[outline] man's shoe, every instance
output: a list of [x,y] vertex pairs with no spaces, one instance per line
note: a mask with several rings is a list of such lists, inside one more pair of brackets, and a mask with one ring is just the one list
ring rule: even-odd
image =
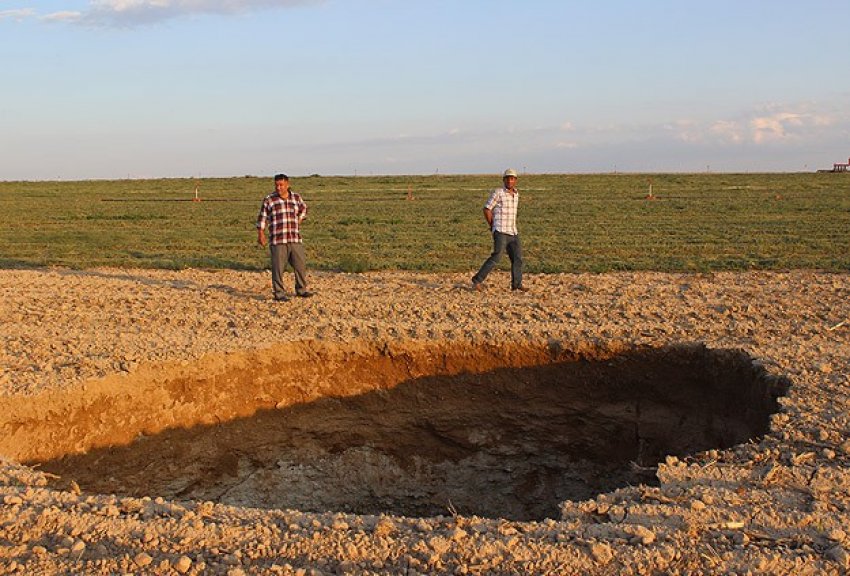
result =
[[523,292],[524,293],[529,291],[530,290],[526,287],[522,286],[519,286],[512,288],[512,290],[513,291]]
[[275,302],[287,302],[289,301],[289,297],[285,296],[275,296],[274,299]]
[[305,291],[303,292],[295,294],[299,297],[303,298],[307,298],[311,297],[315,294],[314,293],[309,291]]
[[479,292],[483,291],[483,286],[481,282],[477,282],[473,281],[472,284],[472,289]]

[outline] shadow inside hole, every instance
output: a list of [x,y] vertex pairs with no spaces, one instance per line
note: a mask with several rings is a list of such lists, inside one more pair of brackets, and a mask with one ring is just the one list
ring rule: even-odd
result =
[[684,346],[632,351],[606,360],[561,362],[531,367],[498,369],[485,373],[415,378],[387,390],[376,390],[353,397],[323,399],[278,410],[261,410],[253,416],[218,425],[169,430],[122,447],[105,448],[41,463],[44,470],[77,482],[86,492],[206,500],[241,506],[433,517],[447,512],[522,520],[557,517],[560,501],[585,499],[630,484],[655,482],[646,472],[667,455],[683,456],[713,448],[724,448],[759,437],[768,430],[769,416],[778,410],[776,398],[787,391],[788,381],[768,375],[743,352]]

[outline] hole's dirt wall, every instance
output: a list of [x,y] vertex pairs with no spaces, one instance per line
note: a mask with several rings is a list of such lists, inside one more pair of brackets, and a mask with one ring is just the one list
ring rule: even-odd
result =
[[[40,454],[23,460],[42,463],[45,470],[76,481],[88,491],[210,500],[252,506],[433,516],[454,509],[465,514],[531,519],[556,516],[559,501],[582,499],[630,483],[653,481],[643,474],[667,454],[682,455],[746,441],[764,433],[787,383],[764,372],[744,353],[693,346],[629,349],[619,345],[564,347],[555,341],[537,346],[400,345],[359,344],[344,347],[304,341],[257,353],[207,359],[195,366],[169,369],[91,384],[81,394],[91,402],[79,402],[58,415],[48,411],[43,428],[14,427],[19,442],[26,432],[49,444],[19,446]],[[34,424],[33,406],[18,407]]]
[[355,342],[348,344],[303,341],[278,344],[265,349],[225,355],[209,355],[194,363],[141,367],[133,372],[90,381],[62,393],[46,393],[26,398],[0,398],[0,454],[22,462],[47,460],[68,454],[85,452],[95,448],[128,444],[141,435],[150,436],[171,428],[190,428],[199,424],[218,424],[254,414],[259,409],[280,408],[328,396],[343,397],[396,386],[399,382],[427,375],[451,375],[467,372],[482,372],[505,366],[521,367],[582,357],[607,357],[623,347],[616,345],[603,349],[587,344],[566,349],[555,343],[536,346],[478,346],[448,344]]

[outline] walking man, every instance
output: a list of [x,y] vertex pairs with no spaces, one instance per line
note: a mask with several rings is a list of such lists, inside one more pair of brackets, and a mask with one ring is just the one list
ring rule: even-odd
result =
[[509,169],[503,173],[503,187],[494,189],[483,209],[484,217],[492,233],[494,246],[492,253],[472,279],[473,288],[479,291],[483,289],[482,285],[488,275],[499,261],[502,255],[506,250],[511,263],[511,290],[524,292],[528,290],[522,285],[522,249],[516,223],[519,193],[516,188],[517,174],[515,170]]
[[293,267],[295,279],[295,295],[301,297],[311,297],[312,293],[307,288],[305,253],[300,232],[300,222],[306,217],[307,207],[300,195],[290,190],[288,175],[278,174],[274,176],[275,191],[264,198],[257,217],[258,243],[264,247],[268,244],[265,231],[268,227],[271,260],[273,293],[275,301],[288,301],[283,282],[282,275],[287,263]]

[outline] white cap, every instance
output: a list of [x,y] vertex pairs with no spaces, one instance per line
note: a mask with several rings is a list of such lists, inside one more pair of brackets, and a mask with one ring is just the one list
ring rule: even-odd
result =
[[517,177],[517,172],[513,169],[506,169],[503,175],[503,178],[508,177]]

